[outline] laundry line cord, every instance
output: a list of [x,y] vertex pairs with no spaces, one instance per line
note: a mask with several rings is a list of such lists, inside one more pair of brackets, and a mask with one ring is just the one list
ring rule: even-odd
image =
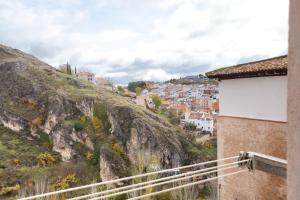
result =
[[143,195],[136,197],[134,197],[127,200],[138,200],[153,196],[160,195],[158,194],[169,192],[180,189],[196,185],[200,184],[221,178],[234,175],[245,172],[249,171],[248,169],[245,169],[230,173],[229,173],[215,177],[209,178],[195,182],[190,183],[179,186],[174,187],[170,188],[155,192]]
[[228,167],[222,168],[219,169],[206,172],[205,172],[198,174],[188,176],[176,179],[163,182],[141,187],[123,191],[99,197],[88,199],[91,200],[99,200],[124,194],[131,193],[137,191],[144,190],[149,188],[153,188],[159,186],[165,185],[167,184],[174,183],[185,180],[189,180],[189,179],[198,177],[210,174],[219,172],[226,169],[238,168],[238,166],[232,166]]
[[[221,165],[216,166],[202,169],[194,171],[190,171],[185,173],[169,176],[152,180],[135,184],[130,185],[122,187],[112,189],[94,193],[73,198],[67,199],[70,200],[80,200],[85,199],[91,197],[96,197],[102,195],[109,194],[107,193],[117,192],[121,190],[129,189],[134,188],[133,191],[122,191],[125,193],[122,193],[122,194],[136,191],[157,186],[152,184],[163,181],[167,181],[162,183],[166,184],[170,183],[167,180],[172,179],[170,182],[175,182],[179,181],[175,178],[185,177],[185,179],[191,178],[191,176],[189,175],[197,174],[192,177],[194,177],[204,175],[204,174],[200,174],[199,173],[210,171],[208,173],[204,173],[206,174],[213,173],[211,170],[219,169],[215,172],[226,169],[222,167],[232,166],[233,164],[233,167],[238,167],[238,164],[246,162],[247,162],[251,159],[246,159],[248,160],[239,161],[228,163]],[[137,187],[142,186],[144,185],[148,185],[146,188],[142,187],[143,188],[139,188]],[[113,194],[113,196],[117,196],[115,195]]]
[[73,191],[85,189],[102,185],[105,185],[134,179],[139,178],[145,177],[147,176],[161,174],[169,172],[176,172],[180,170],[185,169],[202,166],[205,165],[233,159],[236,159],[240,156],[231,156],[233,157],[229,157],[210,161],[193,164],[189,165],[172,168],[170,169],[166,169],[158,171],[150,172],[142,174],[127,177],[105,181],[77,187],[65,189],[37,195],[29,197],[20,198],[19,200],[31,200],[43,197],[45,197],[60,194]]

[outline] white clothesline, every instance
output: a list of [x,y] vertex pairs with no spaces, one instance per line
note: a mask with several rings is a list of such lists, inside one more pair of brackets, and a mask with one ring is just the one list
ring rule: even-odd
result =
[[[179,181],[176,178],[184,177],[186,179],[193,177],[215,172],[222,170],[223,170],[228,166],[232,166],[228,168],[238,167],[238,165],[237,164],[249,161],[251,159],[247,159],[249,160],[238,161],[225,164],[207,168],[202,169],[194,171],[190,171],[185,173],[174,175],[153,180],[148,181],[135,184],[117,188],[112,189],[94,193],[73,198],[67,200],[80,200],[85,199],[89,197],[95,197],[106,194],[114,192],[118,192],[120,190],[129,189],[134,188],[134,191],[135,191],[139,190],[153,187],[158,185],[153,185],[153,183],[155,183],[163,181],[167,181],[167,182],[162,182],[165,184],[169,183],[169,182],[174,182]],[[137,187],[142,186],[144,185],[150,185],[145,188],[144,187],[140,188]],[[122,194],[126,193],[133,192],[128,190],[127,192],[122,193]],[[202,172],[206,172],[209,171],[208,173],[201,174]],[[214,170],[219,169],[215,171],[211,171],[209,170]],[[170,181],[166,180],[173,179]],[[190,176],[190,175],[194,175],[195,176]],[[115,196],[117,195],[112,195]]]
[[[91,200],[96,200],[105,199],[111,197],[117,196],[123,194],[125,194],[137,191],[142,190],[159,186],[165,185],[170,183],[174,183],[179,181],[186,180],[193,178],[199,177],[201,176],[210,174],[218,172],[222,170],[224,170],[224,168],[222,168],[220,169],[214,170],[206,172],[193,175],[180,178],[174,179],[167,181],[159,183],[153,184],[146,186],[141,187],[123,191],[107,195],[90,199]],[[228,167],[225,167],[225,169],[229,169],[236,168],[239,166],[232,166]]]
[[233,157],[224,158],[211,161],[210,161],[184,166],[168,169],[157,171],[132,176],[116,179],[111,180],[82,186],[71,188],[66,189],[52,192],[41,194],[29,197],[20,198],[19,200],[31,200],[39,198],[44,197],[55,195],[78,190],[85,189],[102,185],[105,185],[134,179],[148,176],[152,175],[161,174],[169,172],[175,172],[184,169],[201,166],[227,160],[234,159],[238,158],[240,156],[231,156]]
[[189,183],[190,184],[186,184],[179,186],[174,187],[167,189],[166,189],[159,191],[147,194],[141,196],[135,197],[128,199],[129,200],[138,200],[149,197],[154,196],[159,194],[168,192],[192,186],[207,182],[221,178],[237,174],[248,171],[248,169],[243,169],[245,170],[240,170],[235,172],[229,173],[215,177],[211,178],[209,178],[195,182]]

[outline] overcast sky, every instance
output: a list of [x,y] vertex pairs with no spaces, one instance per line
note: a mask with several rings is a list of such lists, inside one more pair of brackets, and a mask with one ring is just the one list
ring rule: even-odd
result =
[[110,77],[116,84],[125,84],[129,81],[136,80],[149,80],[160,81],[187,75],[193,75],[206,72],[212,69],[249,61],[281,55],[287,53],[288,27],[288,0],[0,0],[0,43],[28,52],[56,67],[68,61],[79,68],[88,69],[99,76]]

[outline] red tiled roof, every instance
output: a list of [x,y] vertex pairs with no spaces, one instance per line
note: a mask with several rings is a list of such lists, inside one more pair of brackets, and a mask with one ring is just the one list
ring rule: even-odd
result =
[[273,76],[278,76],[287,75],[288,58],[287,54],[283,56],[275,57],[269,59],[246,63],[233,66],[229,67],[222,68],[206,73],[206,76],[210,78],[216,78],[220,80],[225,79],[245,78],[252,77]]

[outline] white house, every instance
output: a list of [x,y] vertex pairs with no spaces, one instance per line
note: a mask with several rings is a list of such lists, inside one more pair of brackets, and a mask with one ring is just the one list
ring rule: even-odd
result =
[[95,76],[96,75],[90,72],[88,72],[82,71],[84,72],[80,72],[76,74],[77,77],[83,80],[89,81],[95,83],[96,81]]
[[207,132],[208,132],[212,133],[214,128],[214,123],[213,118],[208,114],[210,113],[200,112],[186,112],[185,114],[184,123],[191,123],[197,126],[197,129]]

